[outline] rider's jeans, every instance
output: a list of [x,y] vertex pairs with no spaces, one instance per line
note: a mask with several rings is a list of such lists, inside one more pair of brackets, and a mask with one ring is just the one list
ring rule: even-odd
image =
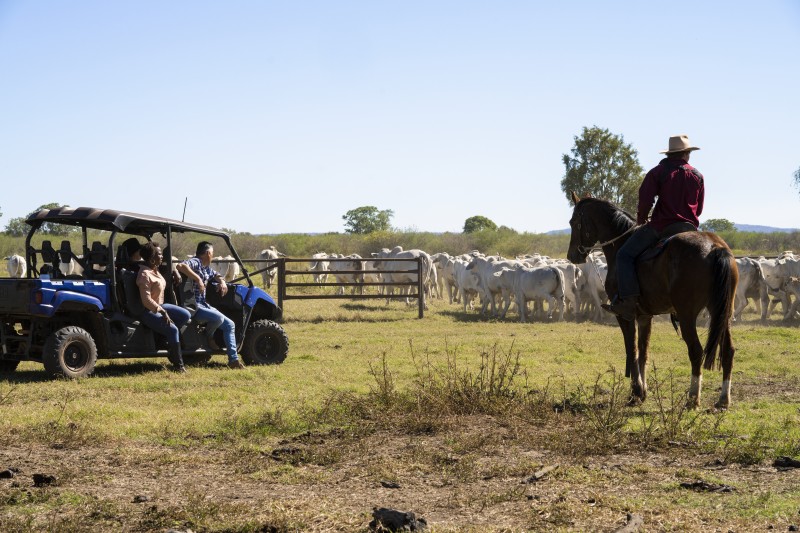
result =
[[639,227],[623,245],[617,253],[616,260],[618,287],[618,297],[621,301],[627,298],[640,296],[640,292],[635,263],[639,255],[660,240],[687,231],[697,231],[691,223],[685,222],[678,222],[669,225],[658,234],[649,223]]
[[647,249],[657,242],[660,237],[650,224],[645,224],[637,229],[623,245],[618,252],[616,258],[616,263],[618,286],[618,296],[621,300],[640,295],[640,290],[635,265],[636,258]]
[[230,362],[236,361],[238,358],[236,347],[235,332],[235,325],[232,320],[224,315],[216,309],[210,306],[198,305],[195,313],[193,317],[193,322],[206,323],[206,335],[210,338],[218,328],[222,330],[227,355]]

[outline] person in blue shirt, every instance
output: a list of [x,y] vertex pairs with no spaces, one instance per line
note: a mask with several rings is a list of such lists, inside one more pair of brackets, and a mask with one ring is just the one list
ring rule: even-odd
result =
[[193,280],[193,287],[197,310],[192,318],[193,322],[206,323],[206,333],[210,346],[214,347],[213,334],[218,328],[222,330],[228,361],[228,366],[233,369],[243,369],[245,365],[238,359],[235,335],[235,323],[218,310],[206,302],[206,292],[210,281],[215,280],[217,284],[217,289],[222,297],[226,295],[228,288],[221,274],[217,272],[210,267],[214,252],[213,245],[207,241],[202,241],[197,246],[195,257],[178,264],[176,268],[182,274]]

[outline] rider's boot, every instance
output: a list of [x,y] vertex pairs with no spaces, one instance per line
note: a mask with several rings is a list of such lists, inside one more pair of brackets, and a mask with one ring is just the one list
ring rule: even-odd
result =
[[609,304],[602,304],[602,308],[628,321],[633,321],[635,318],[638,300],[638,296],[632,296],[621,300],[617,297]]

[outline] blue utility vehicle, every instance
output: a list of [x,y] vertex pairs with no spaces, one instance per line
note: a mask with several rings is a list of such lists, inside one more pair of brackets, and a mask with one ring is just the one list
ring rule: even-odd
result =
[[[88,376],[93,372],[98,358],[147,358],[168,356],[166,339],[144,325],[138,318],[144,310],[135,281],[138,265],[131,263],[121,242],[133,236],[143,244],[152,239],[163,246],[164,262],[161,267],[167,286],[165,301],[192,309],[194,300],[191,281],[183,277],[178,285],[172,283],[172,272],[177,260],[170,251],[179,243],[192,251],[200,240],[212,241],[217,254],[232,256],[243,274],[231,282],[224,297],[211,285],[207,291],[207,301],[235,322],[238,350],[246,364],[280,364],[288,354],[288,338],[280,323],[283,313],[268,293],[255,286],[226,232],[214,228],[160,217],[107,209],[63,207],[39,210],[25,220],[31,227],[26,239],[27,278],[0,279],[0,372],[13,372],[21,361],[37,361],[50,375],[72,378]],[[185,364],[206,364],[214,354],[225,352],[207,342],[203,324],[188,322],[181,335]],[[73,249],[74,238],[62,240],[56,249],[52,242],[52,229],[58,225],[71,226],[71,235],[81,235],[81,243]],[[222,334],[217,330],[213,344],[224,346]]]

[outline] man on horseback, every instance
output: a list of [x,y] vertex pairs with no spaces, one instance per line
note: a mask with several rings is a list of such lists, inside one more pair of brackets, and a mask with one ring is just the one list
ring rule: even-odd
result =
[[[658,165],[648,172],[639,189],[637,220],[639,226],[618,251],[616,267],[617,271],[618,291],[611,304],[604,304],[603,308],[631,322],[634,318],[640,292],[635,264],[637,257],[661,239],[683,232],[697,230],[704,203],[704,182],[702,174],[688,163],[691,152],[700,148],[692,146],[686,134],[670,137],[668,150],[659,152],[668,155]],[[648,222],[648,215],[655,202],[652,216]]]

